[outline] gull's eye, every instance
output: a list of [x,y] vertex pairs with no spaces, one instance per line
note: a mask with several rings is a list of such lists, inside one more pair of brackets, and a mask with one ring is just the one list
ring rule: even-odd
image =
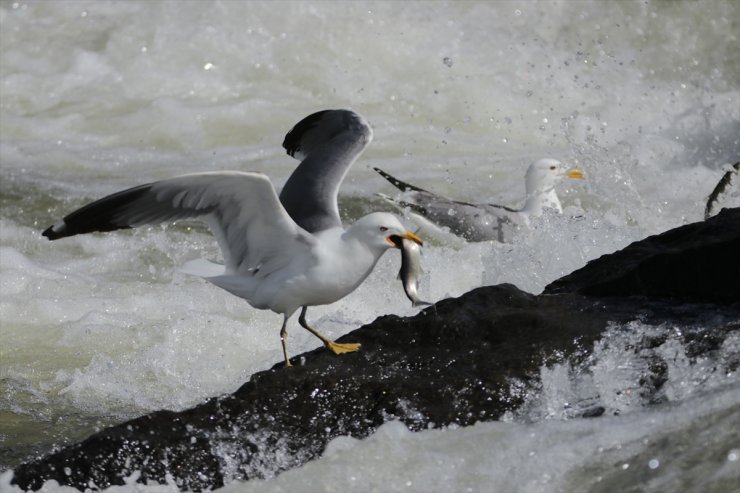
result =
[[548,168],[553,171],[557,169],[557,166],[553,165],[552,165]]
[[379,229],[381,232],[385,232],[388,231],[388,228],[384,226],[380,226]]

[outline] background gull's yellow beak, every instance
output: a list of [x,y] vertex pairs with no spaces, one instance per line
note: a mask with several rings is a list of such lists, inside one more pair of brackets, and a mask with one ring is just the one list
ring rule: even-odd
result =
[[566,176],[567,178],[576,179],[585,179],[585,175],[581,167],[574,167],[566,172]]

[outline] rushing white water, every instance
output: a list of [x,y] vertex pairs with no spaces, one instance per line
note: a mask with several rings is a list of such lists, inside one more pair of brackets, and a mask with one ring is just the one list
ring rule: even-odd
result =
[[[280,360],[279,316],[250,308],[244,301],[176,271],[187,259],[219,256],[209,232],[198,226],[155,227],[48,242],[39,231],[76,207],[115,190],[185,172],[226,169],[264,171],[280,186],[297,163],[279,147],[285,134],[300,118],[320,109],[346,106],[363,114],[374,127],[375,140],[348,175],[341,201],[347,221],[370,209],[388,208],[373,194],[394,192],[371,168],[375,165],[405,180],[458,199],[520,205],[525,167],[535,158],[549,156],[584,167],[589,180],[559,185],[565,215],[546,215],[514,244],[465,244],[450,237],[434,238],[425,249],[421,296],[434,301],[486,284],[509,282],[536,294],[550,281],[637,239],[703,218],[704,202],[727,165],[740,157],[740,3],[728,2],[322,2],[0,2],[0,204],[0,468],[11,467],[30,455],[82,438],[98,428],[159,408],[181,409],[237,388],[250,375]],[[740,386],[732,360],[739,342],[733,339],[705,366],[683,357],[680,342],[664,349],[675,364],[669,375],[665,403],[649,406],[621,391],[638,386],[641,371],[610,371],[631,355],[625,346],[603,344],[589,368],[543,367],[543,385],[521,413],[504,422],[413,434],[391,422],[367,440],[337,439],[320,460],[267,481],[228,484],[228,491],[390,491],[607,491],[644,480],[647,491],[701,491],[697,475],[721,487],[739,476],[737,422],[740,415]],[[333,338],[385,313],[414,314],[395,277],[400,260],[389,252],[365,284],[341,302],[309,310],[309,317]],[[594,420],[572,419],[565,403],[591,398],[595,388],[612,397],[608,407],[620,413]],[[293,324],[288,346],[293,354],[315,347],[318,341]],[[724,200],[738,206],[737,188]]]

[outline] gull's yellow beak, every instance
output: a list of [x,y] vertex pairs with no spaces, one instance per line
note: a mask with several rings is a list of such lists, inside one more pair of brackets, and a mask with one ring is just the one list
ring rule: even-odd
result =
[[423,247],[423,240],[418,236],[414,233],[407,230],[403,235],[392,235],[386,238],[387,242],[396,248],[401,248],[401,239],[405,238],[413,241]]
[[574,167],[566,172],[565,176],[568,178],[573,179],[585,179],[585,175],[581,167]]

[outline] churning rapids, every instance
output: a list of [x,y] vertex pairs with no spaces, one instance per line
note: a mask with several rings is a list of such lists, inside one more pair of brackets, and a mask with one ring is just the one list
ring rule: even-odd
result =
[[[217,246],[205,228],[192,223],[76,237],[52,243],[39,235],[53,221],[84,203],[124,188],[188,172],[231,169],[265,172],[281,187],[297,163],[279,147],[285,134],[300,118],[323,108],[352,107],[372,123],[375,139],[350,172],[340,192],[340,209],[347,222],[373,210],[394,210],[375,194],[396,192],[372,167],[452,198],[520,206],[527,164],[545,155],[583,168],[588,180],[558,184],[564,215],[545,214],[512,244],[467,243],[444,233],[431,236],[424,249],[420,296],[433,302],[485,285],[511,283],[531,293],[594,259],[644,237],[702,219],[706,199],[728,166],[740,158],[740,3],[733,1],[549,2],[112,2],[1,1],[0,12],[0,432],[0,491],[19,491],[10,481],[14,466],[112,425],[157,409],[181,410],[240,387],[252,374],[279,362],[278,315],[252,309],[242,300],[176,270],[189,259],[218,256]],[[413,433],[392,420],[367,439],[335,438],[319,459],[274,477],[228,483],[222,491],[523,491],[728,491],[740,481],[740,338],[736,333],[710,354],[694,359],[679,334],[698,328],[635,322],[614,324],[585,361],[544,365],[538,387],[526,390],[525,404],[499,421]],[[311,309],[314,323],[333,339],[385,314],[415,315],[396,277],[401,256],[388,252],[362,287],[334,305]],[[642,392],[645,370],[658,359],[666,370],[659,396]],[[288,331],[293,354],[315,348],[318,341],[294,324]],[[131,482],[110,491],[177,491],[175,484],[137,485]],[[645,335],[665,341],[645,354],[631,349]],[[578,417],[596,402],[606,410],[597,420]],[[724,205],[740,204],[737,179]],[[73,491],[49,481],[45,491]]]

